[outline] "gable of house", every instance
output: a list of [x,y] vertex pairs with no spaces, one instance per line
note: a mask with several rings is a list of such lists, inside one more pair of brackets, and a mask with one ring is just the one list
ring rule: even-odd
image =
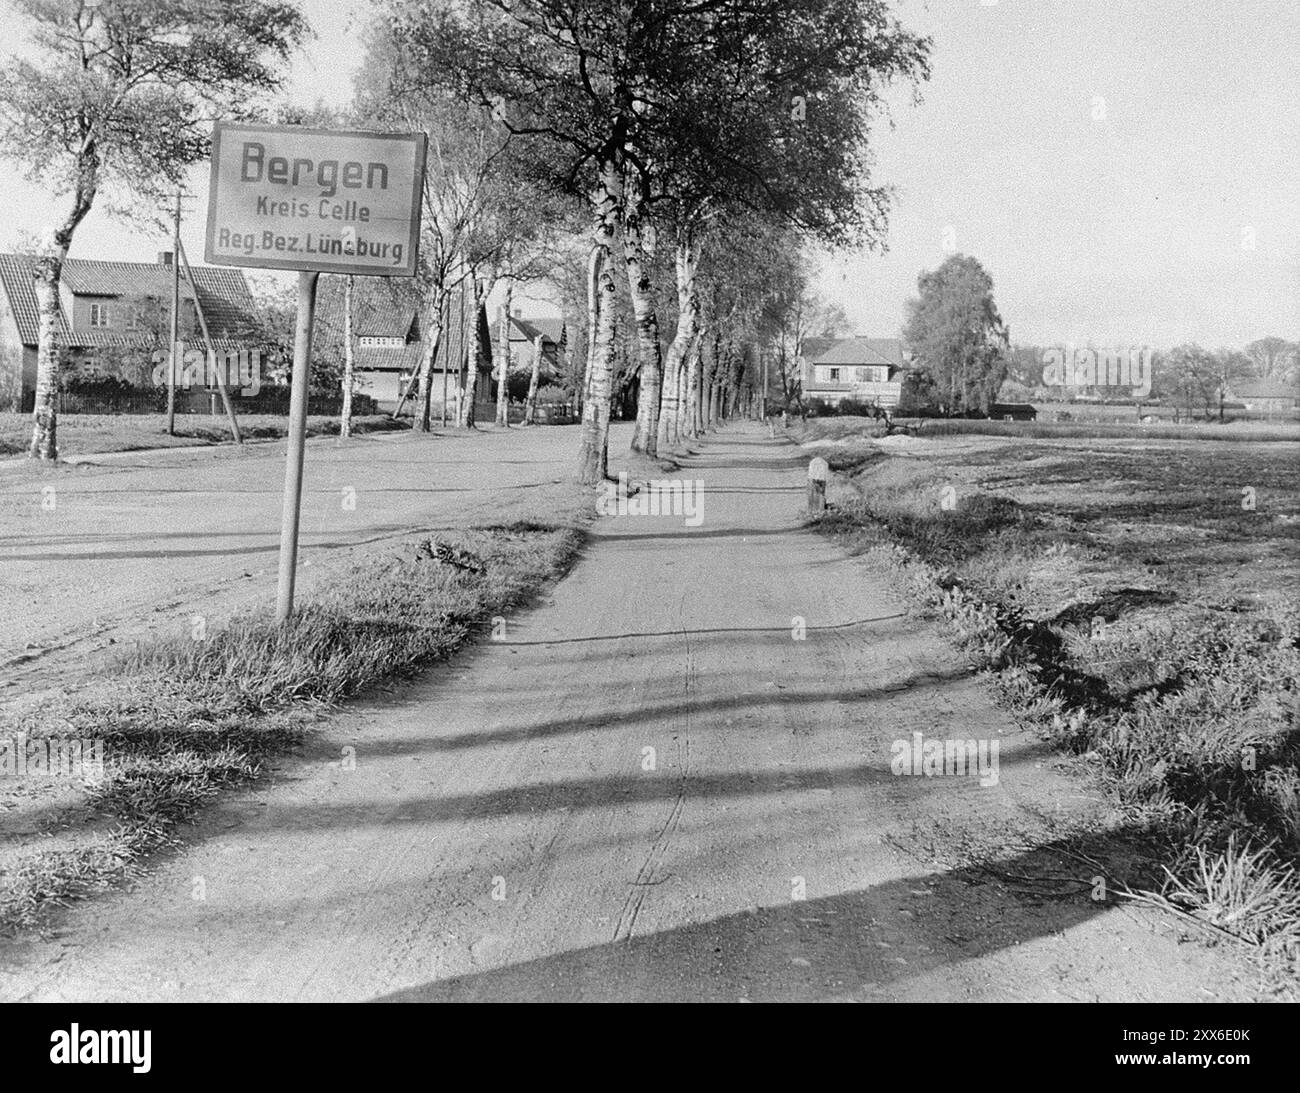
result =
[[898,381],[900,372],[907,368],[901,340],[853,336],[836,340],[815,355],[805,354],[805,368],[804,385],[806,389],[832,388],[838,385],[869,382],[881,383]]
[[567,343],[567,329],[563,319],[538,318],[525,318],[519,315],[511,315],[509,334],[511,346],[511,368],[530,368],[537,339],[542,338],[542,366],[544,371],[559,372],[562,354]]

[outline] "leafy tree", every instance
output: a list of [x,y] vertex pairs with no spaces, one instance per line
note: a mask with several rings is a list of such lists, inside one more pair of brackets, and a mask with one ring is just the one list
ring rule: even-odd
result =
[[1008,337],[994,301],[992,279],[976,259],[960,254],[947,258],[936,271],[922,273],[918,280],[919,296],[908,301],[903,340],[917,362],[928,373],[940,405],[948,414],[987,413],[1007,373]]
[[1225,401],[1234,381],[1252,376],[1252,359],[1241,351],[1223,349],[1211,351],[1193,343],[1177,346],[1163,357],[1162,365],[1175,379],[1190,416],[1193,404],[1202,404],[1207,419],[1216,414],[1221,422],[1225,417]]
[[280,87],[283,64],[308,31],[295,4],[277,0],[15,0],[38,54],[34,59],[10,58],[0,77],[0,149],[25,165],[28,176],[71,198],[69,209],[44,237],[34,274],[40,316],[36,400],[30,455],[43,459],[57,459],[56,413],[58,289],[62,268],[75,234],[102,189],[117,190],[137,207],[155,207],[181,182],[185,169],[208,155],[209,127],[213,119],[253,117],[261,96]]
[[[655,249],[645,230],[649,204],[670,197],[680,206],[675,222],[681,283],[691,284],[692,233],[708,199],[750,201],[833,234],[847,235],[875,214],[870,205],[845,209],[843,194],[860,192],[867,167],[860,110],[890,74],[915,72],[924,65],[925,45],[890,21],[880,0],[711,0],[661,0],[632,4],[622,0],[391,0],[392,22],[413,63],[428,79],[496,110],[508,128],[537,142],[536,171],[559,188],[588,196],[594,239],[588,265],[590,365],[579,468],[582,481],[595,484],[605,477],[608,424],[615,385],[617,287],[612,253],[620,234],[642,355],[647,407],[657,404],[658,318],[640,256]],[[793,124],[791,105],[797,99],[810,108]],[[648,441],[649,422],[643,421],[640,436]]]
[[1284,382],[1295,378],[1296,371],[1300,368],[1300,343],[1290,342],[1280,337],[1270,336],[1253,341],[1245,347],[1245,354],[1250,359],[1253,375],[1262,380],[1276,380]]

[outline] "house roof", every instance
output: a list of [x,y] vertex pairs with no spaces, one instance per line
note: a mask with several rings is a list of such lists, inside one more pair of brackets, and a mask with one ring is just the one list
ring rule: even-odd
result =
[[807,337],[803,339],[801,346],[801,354],[804,359],[810,361],[814,360],[828,349],[836,342],[834,338]]
[[815,356],[805,354],[812,364],[850,366],[873,365],[887,365],[897,368],[905,367],[901,339],[859,337],[855,336],[836,340],[819,354]]
[[1258,399],[1288,399],[1293,400],[1300,399],[1300,385],[1283,383],[1275,381],[1265,381],[1239,384],[1232,386],[1232,393],[1239,399],[1247,398]]
[[565,324],[563,319],[539,318],[524,318],[520,316],[511,316],[512,336],[516,333],[531,343],[541,334],[545,343],[559,345],[564,338]]
[[[414,282],[404,278],[377,278],[361,277],[354,281],[353,297],[355,336],[362,337],[419,338],[421,298]],[[342,337],[344,296],[340,279],[339,283],[330,286],[330,291],[321,293],[317,315],[317,330],[337,331],[335,336]]]
[[[385,346],[359,344],[356,348],[356,368],[365,371],[399,371],[410,373],[420,368],[426,345],[418,284],[400,279],[358,278],[354,285],[355,333],[358,338],[370,337],[403,338],[406,344]],[[457,371],[461,363],[473,350],[472,296],[467,285],[456,285],[449,293],[442,310],[442,327],[433,364],[433,371]],[[318,309],[315,337],[339,346],[343,335],[343,292],[331,290],[323,295]],[[480,368],[490,366],[492,345],[484,310],[479,307]]]
[[[242,272],[234,269],[193,266],[194,284],[193,288],[181,270],[181,295],[187,299],[198,299],[216,342],[251,333],[258,325],[257,309]],[[172,269],[160,264],[66,259],[61,276],[62,283],[75,295],[170,298],[172,287]],[[32,273],[34,259],[24,255],[0,254],[0,281],[15,316],[22,344],[35,346],[38,339],[38,312]],[[137,335],[105,331],[72,330],[61,310],[57,334],[63,346],[90,347],[133,344],[141,340]]]

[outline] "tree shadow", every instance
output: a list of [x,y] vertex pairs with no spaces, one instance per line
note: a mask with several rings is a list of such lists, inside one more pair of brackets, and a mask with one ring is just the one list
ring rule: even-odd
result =
[[[793,1002],[852,996],[867,998],[927,974],[951,979],[960,964],[1067,930],[1115,908],[1114,896],[1094,900],[1095,878],[1104,871],[1082,858],[1113,856],[1119,839],[1064,840],[935,874],[922,872],[857,890],[793,900],[791,878],[774,878],[771,904],[701,922],[627,938],[614,935],[605,943],[418,984],[371,999],[376,1002],[495,1001],[775,1001]],[[1076,977],[1062,971],[1059,992],[1066,1001],[1079,986]],[[1014,996],[1020,983],[1000,987],[1007,996]],[[673,885],[672,874],[654,883],[656,888]]]

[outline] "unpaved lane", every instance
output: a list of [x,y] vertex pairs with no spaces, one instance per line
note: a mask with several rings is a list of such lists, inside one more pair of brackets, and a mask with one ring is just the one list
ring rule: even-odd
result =
[[[1005,878],[1034,872],[1067,813],[1089,806],[1078,785],[1049,772],[1036,743],[1018,735],[934,629],[907,619],[887,580],[799,526],[803,478],[798,451],[750,427],[721,434],[688,463],[684,475],[705,482],[704,521],[697,529],[672,516],[602,519],[586,556],[547,604],[510,620],[506,641],[471,650],[426,681],[339,716],[278,776],[210,811],[186,848],[127,892],[74,909],[50,939],[11,944],[3,952],[3,997],[29,999],[1083,999],[1228,998],[1244,994],[1224,956],[1170,940],[1150,922],[1085,896],[1028,900],[1013,895]],[[971,778],[910,778],[890,774],[891,743],[912,733],[1001,740],[1000,782],[983,789]],[[998,873],[944,866],[972,845],[995,846]]]

